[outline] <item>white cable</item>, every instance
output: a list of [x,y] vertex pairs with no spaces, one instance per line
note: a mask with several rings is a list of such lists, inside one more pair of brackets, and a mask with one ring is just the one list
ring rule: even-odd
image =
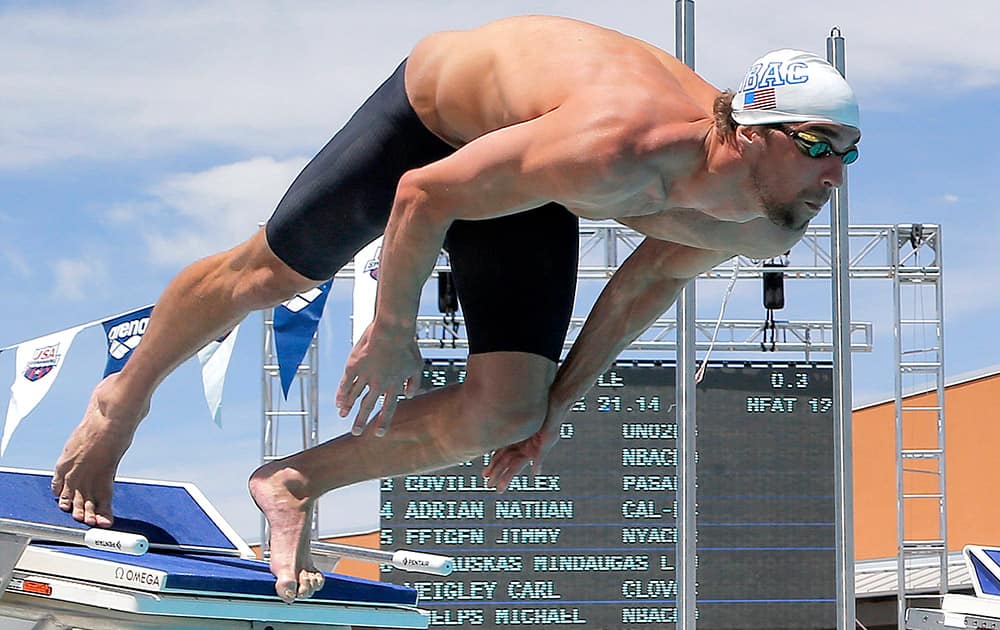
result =
[[702,381],[709,357],[716,341],[717,337],[724,315],[727,304],[735,285],[738,276],[739,268],[739,255],[735,259],[732,276],[722,302],[718,319],[708,348],[700,366],[696,372],[694,379],[696,384]]

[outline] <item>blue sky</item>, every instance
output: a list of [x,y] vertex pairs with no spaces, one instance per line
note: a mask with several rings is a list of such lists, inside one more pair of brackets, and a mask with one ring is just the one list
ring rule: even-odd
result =
[[[155,301],[168,280],[187,263],[245,239],[265,219],[298,171],[423,35],[436,30],[471,27],[497,17],[531,12],[565,15],[597,22],[673,50],[673,1],[633,1],[624,7],[604,2],[389,2],[372,3],[161,2],[0,2],[0,236],[0,289],[5,297],[0,317],[0,347]],[[824,5],[763,0],[753,3],[696,2],[696,69],[718,87],[735,87],[750,61],[771,48],[798,47],[824,54],[825,36],[837,25],[847,38],[848,75],[862,104],[862,158],[850,171],[851,224],[939,223],[944,230],[947,373],[951,376],[996,365],[999,345],[988,332],[1000,309],[1000,296],[989,283],[1000,274],[995,242],[1000,225],[996,196],[986,188],[1000,173],[997,113],[1000,102],[1000,44],[992,31],[1000,12],[991,0],[970,0],[946,14],[931,0],[839,1]],[[189,362],[164,383],[119,472],[127,475],[194,480],[248,538],[257,538],[258,518],[245,492],[245,478],[259,461],[261,316],[252,314],[241,332],[227,384],[222,429],[211,424],[195,365]],[[51,468],[103,370],[103,336],[94,328],[79,335],[60,378],[45,401],[21,425],[0,465]],[[854,358],[855,401],[891,396],[893,380],[890,284],[871,280],[854,282],[854,319],[875,324],[875,351]],[[331,398],[349,347],[351,283],[337,283],[322,326],[322,437],[332,437],[348,428],[335,414]],[[789,283],[783,319],[829,319],[828,288]],[[727,319],[762,319],[757,282],[739,283]],[[699,318],[715,318],[724,283],[700,283]],[[13,352],[0,354],[0,378],[13,378]],[[583,315],[595,289],[584,286],[576,310]],[[340,513],[344,506],[325,501],[322,514]],[[815,223],[829,223],[826,210]]]

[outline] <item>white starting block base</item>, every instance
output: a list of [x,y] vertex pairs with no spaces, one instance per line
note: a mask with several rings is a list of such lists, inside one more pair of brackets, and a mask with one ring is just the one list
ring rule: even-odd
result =
[[950,594],[944,596],[941,610],[913,608],[907,611],[905,627],[909,630],[967,630],[971,628],[1000,630],[1000,606],[997,602],[985,601],[974,596]]
[[[45,578],[53,587],[54,595],[42,604],[37,596],[18,594],[9,590],[0,601],[0,628],[7,629],[18,620],[23,621],[24,627],[41,630],[69,628],[92,630],[208,629],[230,630],[349,630],[354,626],[368,626],[375,621],[376,627],[427,628],[427,620],[417,621],[411,611],[320,604],[312,616],[317,622],[289,621],[288,606],[283,609],[276,605],[250,602],[220,602],[216,599],[172,596],[164,598],[145,593],[111,593],[106,589]],[[36,577],[15,575],[12,581],[16,588],[19,581]],[[233,619],[237,612],[248,619]],[[296,603],[294,607],[303,608],[308,605]],[[182,612],[185,616],[174,615],[170,612]]]
[[969,545],[962,550],[969,574],[972,578],[975,596],[955,594],[943,595],[941,610],[915,608],[907,610],[905,627],[909,630],[967,630],[971,628],[980,629],[1000,630],[1000,548]]
[[[190,629],[291,630],[370,628],[428,628],[429,615],[416,607],[416,592],[399,586],[327,573],[326,585],[311,598],[287,605],[276,596],[267,564],[256,560],[246,544],[192,485],[120,478],[115,483],[116,527],[147,538],[150,551],[140,556],[89,548],[74,542],[46,542],[42,534],[23,534],[26,524],[13,533],[0,529],[0,630],[75,628],[90,630]],[[0,519],[15,529],[15,522],[68,531],[70,540],[86,528],[58,509],[48,487],[51,473],[0,468]],[[436,569],[450,569],[450,558],[425,560]],[[393,554],[367,550],[368,554]]]

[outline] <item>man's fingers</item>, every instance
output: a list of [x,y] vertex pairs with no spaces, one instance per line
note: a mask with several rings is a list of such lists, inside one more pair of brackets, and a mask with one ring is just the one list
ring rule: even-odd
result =
[[510,451],[510,447],[505,447],[492,453],[489,463],[484,468],[483,475],[488,478],[492,477],[497,473],[504,469],[512,456]]
[[531,466],[533,475],[537,476],[542,474],[541,454],[531,461]]
[[348,383],[348,376],[346,373],[343,382],[342,380],[341,388],[338,392],[337,400],[337,404],[341,417],[346,417],[368,383],[359,377],[352,377]]
[[524,467],[528,462],[523,460],[521,461],[509,466],[502,471],[499,476],[495,486],[499,493],[504,493],[507,489],[511,481]]
[[406,379],[404,386],[404,394],[406,398],[411,398],[420,393],[422,389],[421,384],[421,378],[418,376]]
[[498,455],[498,452],[494,452],[491,456],[488,464],[484,468],[482,474],[484,477],[488,478],[491,476],[492,472],[495,467]]
[[379,395],[373,388],[370,388],[363,398],[352,428],[352,434],[359,437],[364,431],[367,425],[372,412],[377,402]]
[[345,371],[338,386],[335,399],[337,407],[343,407],[343,404],[346,399],[351,386],[355,382],[356,377],[345,369]]
[[398,403],[398,391],[394,390],[386,392],[381,410],[375,419],[376,437],[383,437],[388,430]]
[[496,488],[497,491],[501,493],[505,492],[510,482],[530,461],[526,455],[522,453],[507,453],[505,452],[498,457],[495,455],[488,467],[488,469],[484,469],[484,473],[488,478],[487,486]]

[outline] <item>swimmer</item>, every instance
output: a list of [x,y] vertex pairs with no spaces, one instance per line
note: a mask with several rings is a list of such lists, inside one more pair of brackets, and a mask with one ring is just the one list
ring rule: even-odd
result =
[[[323,585],[309,555],[309,512],[321,494],[356,482],[438,469],[493,452],[486,474],[499,491],[527,464],[537,468],[556,439],[561,418],[622,350],[666,310],[691,278],[738,254],[764,259],[783,253],[798,241],[858,155],[858,109],[852,90],[834,68],[814,54],[791,50],[774,51],[754,62],[737,92],[721,92],[665,51],[621,33],[566,18],[526,16],[500,20],[473,30],[435,33],[420,41],[408,57],[296,178],[265,227],[243,244],[187,266],[167,287],[156,305],[143,341],[122,371],[101,381],[56,465],[52,488],[61,508],[86,524],[109,527],[113,519],[111,481],[158,384],[179,364],[254,310],[271,307],[330,278],[366,244],[384,233],[375,318],[348,358],[335,401],[342,417],[361,399],[352,432],[260,468],[249,478],[250,493],[271,524],[271,566],[278,596],[287,602],[308,597]],[[471,347],[466,382],[405,399],[423,366],[413,338],[420,291],[442,247],[448,250]],[[647,236],[607,284],[566,360],[557,366],[574,301],[579,217],[620,222]],[[387,402],[373,416],[379,395]]]

